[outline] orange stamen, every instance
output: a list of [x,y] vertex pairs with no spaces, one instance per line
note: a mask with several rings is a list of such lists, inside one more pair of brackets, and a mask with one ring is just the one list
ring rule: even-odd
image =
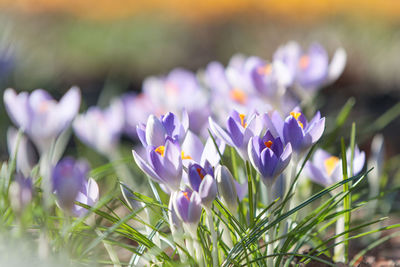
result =
[[155,151],[161,155],[162,156],[164,156],[165,148],[165,146],[160,146],[156,148]]
[[331,175],[336,166],[339,161],[339,158],[334,156],[332,156],[330,157],[324,161],[324,166],[326,171],[328,175]]
[[240,119],[242,127],[245,128],[247,127],[247,123],[245,121],[245,115],[243,114],[239,114]]
[[269,148],[271,148],[271,147],[273,143],[272,141],[268,141],[264,142],[265,146]]
[[190,201],[189,197],[187,192],[183,192],[184,197],[189,201]]
[[263,66],[257,68],[257,73],[260,75],[267,75],[271,74],[272,70],[272,66],[271,64],[267,64]]
[[309,65],[310,63],[310,59],[308,55],[303,55],[300,59],[298,65],[299,63],[299,67],[302,69],[306,69]]
[[230,98],[237,102],[241,104],[245,104],[247,101],[247,96],[245,92],[239,89],[232,89],[230,92]]
[[202,181],[204,177],[205,176],[201,173],[201,169],[199,168],[198,168],[196,170],[198,173],[201,179]]

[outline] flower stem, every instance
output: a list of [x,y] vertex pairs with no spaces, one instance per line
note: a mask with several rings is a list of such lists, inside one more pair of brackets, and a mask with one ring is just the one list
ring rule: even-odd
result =
[[[268,242],[269,242],[267,250],[268,254],[273,254],[274,252],[274,243],[273,243],[270,241],[274,240],[274,235],[275,229],[276,228],[272,227],[268,230]],[[270,205],[271,204],[273,200],[272,191],[272,185],[266,185],[267,191],[268,205]],[[267,266],[274,266],[274,258],[272,257],[268,257],[267,260]],[[270,211],[269,218],[269,223],[270,223],[274,220],[272,211]]]
[[208,219],[209,226],[211,234],[212,240],[212,247],[213,245],[212,254],[213,266],[215,267],[219,266],[218,263],[218,247],[217,234],[215,230],[214,225],[212,213],[211,209],[207,209],[206,211]]

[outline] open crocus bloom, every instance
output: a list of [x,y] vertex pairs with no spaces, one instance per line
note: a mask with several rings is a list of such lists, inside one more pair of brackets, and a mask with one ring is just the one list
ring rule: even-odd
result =
[[162,187],[168,194],[179,189],[182,177],[182,162],[181,151],[179,143],[171,138],[167,137],[166,141],[161,145],[157,147],[151,145],[147,146],[146,151],[147,157],[147,161],[140,157],[138,153],[134,149],[132,152],[136,163],[142,171],[146,173],[151,178],[158,183],[164,187]]
[[[308,174],[311,180],[323,186],[327,187],[339,182],[343,179],[342,164],[342,160],[337,157],[331,155],[327,152],[319,148],[315,153],[312,161],[307,162],[307,166],[306,164]],[[365,161],[365,153],[360,151],[356,145],[354,152],[353,167],[353,174],[356,175],[360,173],[364,165]],[[350,177],[351,152],[350,148],[346,152],[348,171]]]
[[4,101],[6,109],[11,119],[17,127],[22,128],[25,133],[29,136],[38,148],[41,153],[46,152],[54,139],[58,137],[61,132],[67,128],[79,110],[81,96],[79,88],[73,86],[58,102],[51,97],[47,92],[41,89],[34,90],[31,94],[24,92],[18,94],[12,89],[7,89],[4,93]]
[[188,130],[189,124],[188,116],[186,111],[184,111],[182,117],[182,121],[174,114],[170,112],[158,118],[156,116],[152,115],[149,116],[146,124],[141,124],[137,126],[137,132],[138,136],[144,147],[151,146],[157,147],[163,145],[167,137],[177,142],[182,143],[185,138],[186,134]]
[[260,173],[264,183],[268,186],[271,186],[274,182],[276,178],[280,175],[290,162],[292,152],[292,148],[290,143],[284,147],[280,137],[274,138],[270,131],[266,131],[268,132],[261,138],[257,136],[251,138],[248,147],[248,151],[250,160],[255,169]]
[[107,109],[103,110],[97,107],[90,107],[87,112],[78,116],[73,123],[74,130],[78,138],[83,142],[103,154],[107,155],[114,150],[119,141],[120,136],[124,126],[124,113],[122,103],[118,100],[114,100]]
[[309,123],[304,115],[300,112],[293,111],[286,119],[284,123],[283,130],[283,135],[285,143],[291,143],[292,147],[295,152],[299,153],[303,152],[317,142],[321,137],[325,127],[325,117],[321,118],[320,114],[318,111]]
[[210,129],[213,134],[225,142],[229,145],[235,148],[239,154],[244,160],[248,160],[247,149],[247,145],[251,137],[255,136],[260,134],[263,128],[263,120],[261,116],[257,114],[252,115],[248,121],[245,115],[241,114],[234,110],[228,118],[227,123],[227,129],[225,130],[220,127],[210,116],[209,121]]
[[305,89],[315,90],[336,80],[344,70],[346,59],[346,54],[343,49],[339,48],[335,53],[330,63],[328,55],[325,49],[320,44],[316,43],[311,44],[307,52],[302,51],[302,50],[298,43],[294,42],[289,42],[289,43],[279,48],[274,55],[274,61],[280,61],[284,64],[290,72],[292,77],[292,82]]
[[262,95],[269,97],[275,97],[279,90],[283,89],[290,84],[290,80],[289,71],[284,64],[279,61],[272,62],[268,62],[256,57],[252,57],[247,60],[247,65],[249,65],[250,73],[252,79],[253,85]]

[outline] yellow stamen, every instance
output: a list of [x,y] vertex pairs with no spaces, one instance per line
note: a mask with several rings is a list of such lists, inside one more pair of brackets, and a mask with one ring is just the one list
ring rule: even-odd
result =
[[191,161],[192,157],[188,155],[185,155],[184,151],[183,150],[181,153],[181,156],[182,160],[190,159]]
[[272,70],[272,66],[271,64],[267,64],[263,66],[257,68],[257,73],[260,75],[267,75],[271,74]]
[[301,114],[300,112],[290,112],[290,115],[294,117],[297,121],[301,128],[305,128],[304,127],[303,123],[299,121],[299,118]]
[[198,168],[196,170],[198,173],[201,179],[202,181],[204,177],[205,176],[201,173],[201,169],[199,168]]
[[243,114],[239,114],[240,119],[242,127],[245,128],[247,127],[247,123],[245,121],[245,115]]
[[165,146],[160,146],[156,148],[155,151],[161,155],[162,156],[164,156],[165,148]]
[[310,63],[310,59],[308,55],[303,55],[300,59],[298,65],[299,63],[299,67],[302,69],[306,69],[309,65]]
[[189,197],[187,192],[183,192],[184,197],[189,201],[190,201]]
[[272,141],[268,141],[264,142],[265,146],[269,148],[271,148],[271,147],[273,143]]
[[334,156],[332,156],[330,157],[324,161],[324,163],[325,169],[328,175],[331,175],[334,169],[339,161],[339,158]]
[[241,104],[245,104],[247,101],[247,96],[245,92],[239,89],[232,89],[230,92],[230,98],[237,102]]

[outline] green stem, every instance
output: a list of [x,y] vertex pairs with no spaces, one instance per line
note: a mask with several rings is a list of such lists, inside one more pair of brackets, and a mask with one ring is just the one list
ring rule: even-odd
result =
[[207,209],[206,211],[208,219],[209,226],[211,234],[212,240],[212,247],[213,245],[212,254],[213,266],[216,267],[218,267],[219,266],[218,261],[218,247],[217,234],[215,230],[214,225],[212,213],[211,209]]
[[248,161],[246,161],[246,167],[248,179],[248,190],[249,208],[249,214],[250,228],[253,226],[254,222],[254,213],[253,194],[253,189],[251,173],[250,165]]
[[[345,263],[347,263],[349,258],[348,256],[349,240],[348,242],[349,235],[348,231],[350,227],[350,212],[346,212],[344,215],[344,231],[346,232],[344,235],[344,259]],[[347,166],[347,162],[345,144],[343,137],[341,140],[342,156],[342,160],[343,180],[344,180],[348,179]],[[344,207],[343,205],[344,210],[350,210],[350,194],[347,194],[344,199]],[[344,182],[343,187],[343,192],[346,193],[349,191],[349,184]],[[340,233],[335,233],[338,234]]]
[[[276,228],[272,227],[268,230],[268,242],[271,242],[268,245],[267,251],[270,255],[274,253],[274,243],[272,242],[270,241],[274,240],[274,235],[275,229]],[[267,185],[266,188],[267,188],[267,192],[268,204],[269,206],[273,202],[272,189],[272,185]],[[267,266],[274,266],[274,258],[272,257],[268,257],[267,260]],[[273,212],[271,211],[269,215],[269,220],[270,224],[274,219],[273,216]]]

